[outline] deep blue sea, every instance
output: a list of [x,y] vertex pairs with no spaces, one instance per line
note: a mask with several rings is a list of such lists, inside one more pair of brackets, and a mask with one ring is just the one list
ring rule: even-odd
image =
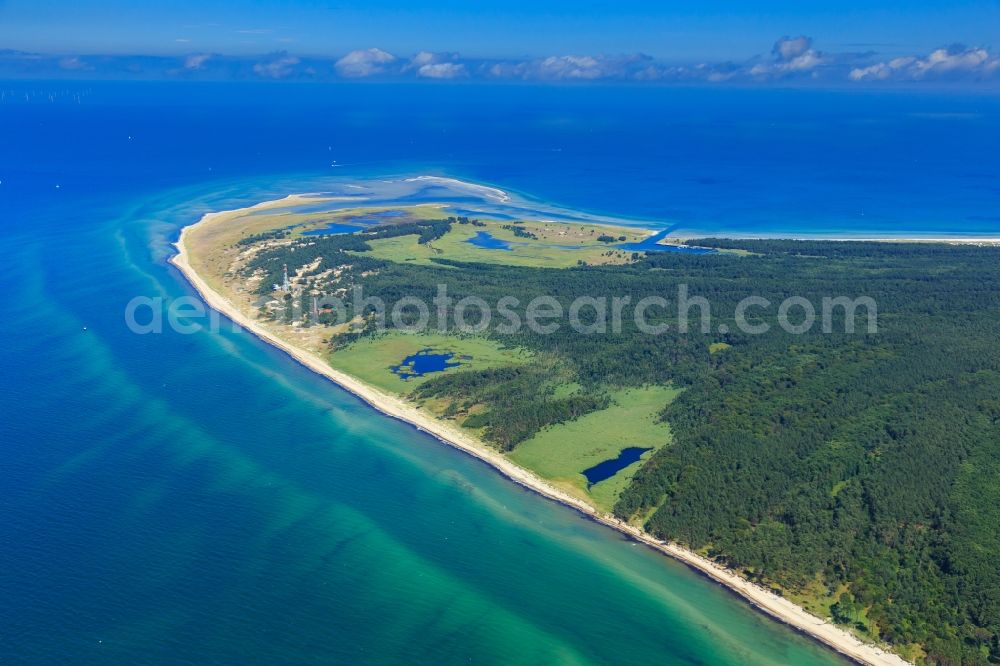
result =
[[230,331],[136,335],[125,327],[124,306],[135,295],[175,298],[192,292],[166,260],[179,230],[203,213],[321,187],[324,181],[434,174],[498,186],[527,200],[679,230],[782,235],[1000,235],[1000,99],[939,94],[461,85],[64,84],[0,82],[0,261],[5,302],[0,345],[0,664],[465,663],[838,663],[829,652],[763,617],[723,590],[677,564],[510,483],[485,466],[369,408],[246,334]]

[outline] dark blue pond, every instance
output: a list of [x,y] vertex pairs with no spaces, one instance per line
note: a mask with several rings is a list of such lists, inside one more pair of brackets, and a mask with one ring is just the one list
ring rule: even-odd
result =
[[303,236],[315,236],[353,233],[360,230],[361,227],[347,224],[331,222],[325,227],[307,231],[302,233]]
[[428,373],[439,372],[462,365],[460,361],[452,361],[454,354],[450,352],[437,352],[428,348],[407,357],[398,365],[390,366],[390,370],[405,380],[414,377],[421,377]]
[[615,245],[616,249],[639,252],[670,252],[692,254],[709,254],[716,253],[714,249],[676,245],[670,245],[660,244],[659,241],[663,239],[670,233],[671,229],[666,229],[638,243],[627,243]]
[[476,236],[465,241],[481,248],[499,250],[511,250],[511,243],[502,239],[495,238],[491,233],[484,231],[477,231]]
[[587,478],[588,484],[588,488],[613,476],[620,471],[640,459],[645,452],[652,450],[651,448],[633,447],[628,447],[620,451],[617,458],[603,461],[594,466],[583,471],[582,474]]

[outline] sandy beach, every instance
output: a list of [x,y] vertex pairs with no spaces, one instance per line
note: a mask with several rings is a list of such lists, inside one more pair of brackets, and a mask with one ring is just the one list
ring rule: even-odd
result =
[[[237,305],[211,287],[192,267],[186,242],[192,229],[200,225],[223,222],[236,216],[239,210],[205,214],[196,224],[183,228],[176,244],[177,253],[169,261],[177,267],[208,305],[263,340],[282,350],[298,362],[359,397],[379,411],[410,424],[443,442],[479,459],[495,468],[511,480],[548,498],[573,508],[588,517],[684,563],[734,592],[765,613],[859,663],[875,665],[900,665],[908,663],[900,657],[880,647],[864,643],[852,634],[828,621],[816,617],[790,601],[741,577],[692,551],[672,543],[662,541],[641,530],[597,509],[580,499],[561,491],[533,473],[520,467],[451,423],[436,419],[420,411],[409,401],[382,391],[334,369],[320,356],[292,345],[243,313]],[[257,204],[256,209],[296,203],[295,196],[282,200]]]

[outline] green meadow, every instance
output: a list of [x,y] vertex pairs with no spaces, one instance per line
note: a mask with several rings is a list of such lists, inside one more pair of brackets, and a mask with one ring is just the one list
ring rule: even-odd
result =
[[[517,446],[509,455],[513,461],[535,472],[560,487],[589,498],[604,510],[611,510],[618,496],[644,461],[656,450],[671,442],[670,426],[659,419],[659,413],[680,391],[667,385],[614,390],[611,394],[612,402],[608,408],[587,414],[577,419],[547,427]],[[461,365],[445,372],[461,370],[479,370],[524,363],[532,359],[531,353],[521,349],[503,347],[499,343],[480,337],[431,333],[413,334],[390,332],[378,336],[361,339],[330,354],[329,361],[332,366],[383,390],[399,395],[407,395],[416,387],[443,373],[434,373],[406,378],[390,370],[409,356],[426,349],[441,353],[450,352]],[[640,460],[588,489],[582,471],[617,456],[621,450],[632,446],[651,449]],[[581,385],[571,382],[557,386],[554,396],[561,397],[580,391]],[[432,401],[422,406],[436,413],[440,406]]]
[[[508,456],[515,462],[535,472],[559,486],[590,497],[601,509],[610,510],[618,496],[644,461],[656,450],[671,442],[670,426],[659,419],[659,412],[679,394],[679,390],[669,386],[648,386],[616,390],[612,394],[612,405],[605,409],[588,414],[577,419],[545,428],[530,439],[519,444]],[[620,471],[612,477],[595,485],[588,490],[583,471],[603,461],[616,458],[621,450],[631,446],[654,449],[642,455],[642,459]]]
[[455,354],[452,360],[462,363],[457,369],[470,370],[481,370],[493,367],[523,363],[531,358],[531,353],[515,348],[505,348],[499,343],[479,337],[447,335],[435,333],[411,334],[394,331],[375,336],[362,338],[339,350],[332,352],[328,358],[332,367],[347,373],[381,389],[397,394],[406,394],[417,386],[440,373],[412,377],[405,379],[393,372],[390,367],[399,365],[403,359],[424,349],[431,349],[436,352]]

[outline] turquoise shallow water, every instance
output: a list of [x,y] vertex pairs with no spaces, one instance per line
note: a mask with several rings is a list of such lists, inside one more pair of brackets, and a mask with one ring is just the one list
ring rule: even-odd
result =
[[[929,233],[961,227],[963,234],[995,230],[996,158],[992,100],[838,98],[834,105],[778,92],[772,99],[757,93],[623,92],[427,87],[418,91],[376,87],[214,89],[195,86],[91,86],[78,98],[42,84],[17,84],[43,91],[24,103],[0,103],[0,242],[5,308],[0,323],[0,663],[528,663],[837,664],[836,656],[754,612],[744,603],[689,570],[512,484],[478,462],[372,410],[248,335],[228,330],[136,336],[125,327],[123,312],[132,296],[175,298],[193,293],[166,260],[179,228],[207,212],[319,187],[332,172],[347,178],[430,172],[492,183],[589,212],[694,225],[721,216],[745,228],[763,215],[776,228],[832,229],[842,206],[863,201],[867,214],[891,227],[903,200],[922,215],[904,217]],[[829,179],[804,177],[822,152],[864,168]],[[870,143],[829,142],[825,117],[803,117],[802,108],[816,108]],[[783,198],[762,190],[761,166],[783,179]],[[927,145],[908,145],[905,158],[886,158],[918,126]],[[386,101],[406,93],[411,113],[388,116]],[[861,185],[874,177],[881,185],[873,195]],[[806,225],[798,212],[823,210]],[[831,173],[829,159],[814,170]]]

